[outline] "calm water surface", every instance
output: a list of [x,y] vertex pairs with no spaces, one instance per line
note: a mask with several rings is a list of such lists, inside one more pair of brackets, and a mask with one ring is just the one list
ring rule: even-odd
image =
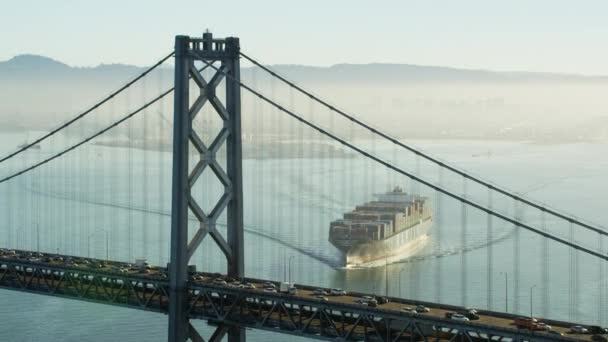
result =
[[[554,242],[545,243],[533,234],[470,209],[463,210],[460,204],[404,177],[361,158],[329,159],[293,159],[244,160],[246,244],[246,272],[248,276],[280,280],[286,278],[286,261],[292,256],[292,276],[296,282],[380,293],[388,291],[390,295],[501,310],[505,308],[505,272],[508,276],[509,312],[530,313],[530,287],[536,285],[533,293],[534,315],[607,324],[605,267],[592,257],[574,253],[577,281],[570,279],[570,251]],[[170,154],[152,151],[96,146],[88,147],[32,173],[0,186],[0,245],[17,248],[37,249],[37,239],[41,250],[103,258],[107,252],[111,259],[128,260],[144,256],[157,265],[167,263],[170,197]],[[608,143],[549,145],[512,142],[446,141],[414,141],[415,145],[460,167],[521,193],[595,222],[608,222],[607,200],[608,186]],[[430,196],[435,212],[435,223],[429,244],[422,254],[413,259],[379,268],[346,270],[337,266],[338,253],[327,241],[328,223],[348,210],[395,185]],[[1,290],[0,298],[0,341],[166,341],[167,317],[160,314]],[[377,141],[358,142],[405,169],[477,201],[488,203],[488,191],[462,180]],[[519,207],[510,200],[493,195],[492,207],[565,237],[572,233],[577,241],[587,246],[604,248],[602,240],[557,220]],[[226,268],[219,251],[207,241],[193,258],[199,269],[218,272]],[[221,187],[206,172],[196,190],[196,198],[208,212],[221,194]],[[2,176],[49,155],[66,142],[55,142],[0,170]],[[23,139],[21,135],[2,133],[0,155],[10,151]],[[283,340],[283,335],[248,331],[250,341]],[[208,337],[210,330],[201,323],[200,327]]]

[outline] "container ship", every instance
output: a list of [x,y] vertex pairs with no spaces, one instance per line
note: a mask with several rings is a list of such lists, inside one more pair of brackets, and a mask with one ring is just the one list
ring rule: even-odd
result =
[[329,241],[341,251],[344,267],[372,267],[382,265],[410,257],[420,251],[428,241],[428,233],[432,225],[432,211],[427,197],[406,193],[399,187],[395,187],[392,191],[375,195],[376,200],[356,206],[355,210],[345,213],[342,219],[331,222],[329,233]]

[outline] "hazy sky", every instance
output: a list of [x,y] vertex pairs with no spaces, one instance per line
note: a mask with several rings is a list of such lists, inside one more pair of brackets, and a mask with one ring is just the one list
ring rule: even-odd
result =
[[522,0],[494,1],[490,0],[350,1],[313,0],[299,1],[272,0],[262,1],[199,0],[195,1],[125,0],[84,1],[68,0],[38,1],[26,0],[0,0],[0,61],[18,54],[31,53],[46,55],[76,66],[87,66],[115,62],[146,65],[172,49],[174,34],[200,35],[206,27],[218,36],[237,36],[241,38],[242,49],[268,63],[321,65],[380,62],[404,63],[504,70],[545,71],[608,75],[608,0]]

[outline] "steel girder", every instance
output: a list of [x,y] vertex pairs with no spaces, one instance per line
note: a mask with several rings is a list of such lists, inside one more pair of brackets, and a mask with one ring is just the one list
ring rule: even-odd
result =
[[[219,341],[233,326],[246,327],[325,340],[354,341],[435,341],[439,340],[458,341],[501,341],[507,339],[511,341],[575,341],[576,339],[560,336],[555,336],[470,322],[458,322],[453,320],[423,315],[411,316],[407,314],[379,308],[365,307],[349,303],[324,302],[312,297],[305,297],[209,284],[188,282],[186,294],[187,308],[186,316],[190,319],[203,319],[218,327],[209,341]],[[164,313],[169,311],[169,300],[168,281],[158,276],[128,274],[90,268],[52,265],[24,260],[0,258],[0,287],[16,290]],[[187,335],[195,342],[205,341],[189,323]],[[264,282],[260,280],[247,279],[247,281]]]
[[236,324],[252,328],[304,336],[316,339],[347,341],[436,341],[440,340],[461,341],[499,341],[506,338],[512,341],[574,341],[569,337],[549,336],[528,331],[497,327],[477,323],[459,322],[449,319],[420,315],[415,316],[379,308],[364,308],[356,304],[324,302],[314,298],[307,298],[277,293],[267,293],[256,290],[248,290],[212,285],[193,284],[190,290],[189,317],[205,319],[218,324]]
[[39,263],[10,261],[0,260],[0,287],[36,293],[77,299],[160,312],[167,312],[169,303],[167,289],[168,282],[165,280],[119,274],[121,273],[98,272],[93,269],[77,267],[56,267]]

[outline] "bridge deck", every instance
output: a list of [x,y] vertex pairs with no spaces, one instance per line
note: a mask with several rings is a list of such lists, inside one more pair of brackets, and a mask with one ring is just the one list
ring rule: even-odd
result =
[[[317,288],[296,284],[297,294],[291,295],[264,290],[268,281],[246,278],[240,284],[251,283],[255,288],[246,289],[238,283],[217,274],[197,272],[191,274],[189,293],[190,318],[204,319],[217,324],[225,323],[306,336],[319,339],[370,340],[385,341],[416,340],[527,340],[532,341],[555,340],[591,340],[591,334],[572,334],[567,331],[573,323],[545,320],[556,331],[562,332],[564,336],[517,328],[512,321],[518,316],[497,312],[479,311],[480,320],[462,322],[444,318],[446,313],[462,310],[458,307],[432,303],[425,303],[390,297],[388,303],[372,307],[361,305],[356,302],[367,294],[350,292],[341,296],[326,296],[327,300],[318,299],[312,292]],[[0,287],[30,292],[64,297],[166,313],[169,301],[166,269],[161,267],[150,267],[146,270],[121,262],[106,262],[102,260],[32,252],[0,250]],[[412,307],[420,303],[430,308],[428,313],[409,314],[401,311],[403,307]]]

